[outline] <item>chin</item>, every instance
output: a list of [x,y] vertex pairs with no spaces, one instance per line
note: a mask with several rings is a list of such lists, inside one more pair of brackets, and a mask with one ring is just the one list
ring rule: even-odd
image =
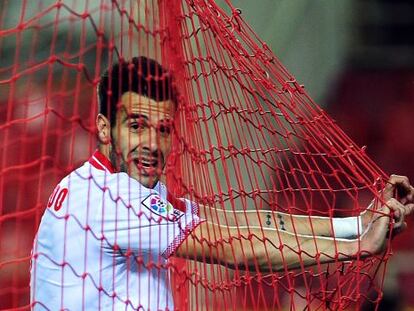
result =
[[160,176],[156,173],[156,169],[147,170],[147,169],[142,168],[141,170],[137,169],[133,169],[133,170],[128,172],[128,175],[139,182],[144,186],[148,188],[152,188],[156,185],[160,178]]
[[155,177],[145,176],[140,175],[136,176],[130,176],[135,179],[139,182],[144,186],[148,188],[153,188],[156,184],[158,182],[159,178]]
[[140,183],[147,188],[153,188],[156,184],[158,182],[158,178],[157,180],[153,179],[150,180],[152,181],[148,180],[142,181],[141,179]]

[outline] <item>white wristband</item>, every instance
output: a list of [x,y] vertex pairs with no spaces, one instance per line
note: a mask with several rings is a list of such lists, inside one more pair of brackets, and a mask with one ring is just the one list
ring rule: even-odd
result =
[[333,236],[337,238],[347,238],[356,237],[362,234],[362,220],[361,216],[356,216],[354,217],[336,218],[332,218],[332,220]]

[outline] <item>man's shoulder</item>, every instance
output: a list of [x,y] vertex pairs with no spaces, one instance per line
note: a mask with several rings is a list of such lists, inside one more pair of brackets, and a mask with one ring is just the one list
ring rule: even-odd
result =
[[144,198],[152,194],[159,194],[162,198],[167,198],[167,187],[162,183],[160,181],[154,189],[147,188],[139,182],[124,172],[110,172],[98,169],[92,165],[88,161],[65,176],[57,186],[61,188],[65,187],[68,188],[71,195],[82,196],[88,196],[95,195],[98,193],[104,194],[115,201],[121,200],[129,203],[132,200]]
[[61,179],[57,185],[58,188],[67,187],[73,190],[93,190],[94,187],[107,187],[111,184],[111,180],[106,172],[100,171],[95,168],[87,161],[77,168],[73,170]]
[[91,169],[91,165],[87,162],[84,162],[82,165],[73,170],[64,177],[61,180],[59,184],[65,183],[66,184],[71,184],[69,183],[78,184],[84,182],[89,182],[89,181],[92,177]]
[[138,193],[141,197],[144,194],[151,192],[150,190],[124,172],[111,172],[104,170],[98,169],[92,165],[88,162],[84,162],[86,163],[71,173],[69,176],[76,176],[76,178],[81,179],[90,183],[92,188],[96,187],[104,191],[116,196],[130,196]]

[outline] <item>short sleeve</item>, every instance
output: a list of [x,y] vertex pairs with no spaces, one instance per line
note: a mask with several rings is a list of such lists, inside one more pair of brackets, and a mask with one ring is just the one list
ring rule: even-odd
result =
[[192,208],[187,208],[185,212],[178,210],[155,190],[142,187],[131,192],[119,191],[117,195],[106,190],[103,197],[101,217],[96,218],[101,222],[102,239],[107,242],[108,251],[118,250],[122,252],[132,252],[138,256],[145,253],[167,258],[173,254],[178,247],[202,220],[194,213]]
[[195,202],[185,198],[180,198],[181,201],[184,202],[186,209],[186,213],[191,213],[199,216],[200,211],[199,209],[199,205]]

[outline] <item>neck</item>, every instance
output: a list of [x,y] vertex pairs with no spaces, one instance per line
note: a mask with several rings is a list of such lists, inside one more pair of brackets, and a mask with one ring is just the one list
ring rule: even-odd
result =
[[107,158],[111,163],[115,171],[119,171],[119,167],[118,167],[115,155],[113,152],[113,148],[111,144],[99,144],[98,147],[99,152]]
[[109,144],[101,144],[101,142],[98,146],[98,150],[107,158],[110,159],[111,147],[111,145]]

